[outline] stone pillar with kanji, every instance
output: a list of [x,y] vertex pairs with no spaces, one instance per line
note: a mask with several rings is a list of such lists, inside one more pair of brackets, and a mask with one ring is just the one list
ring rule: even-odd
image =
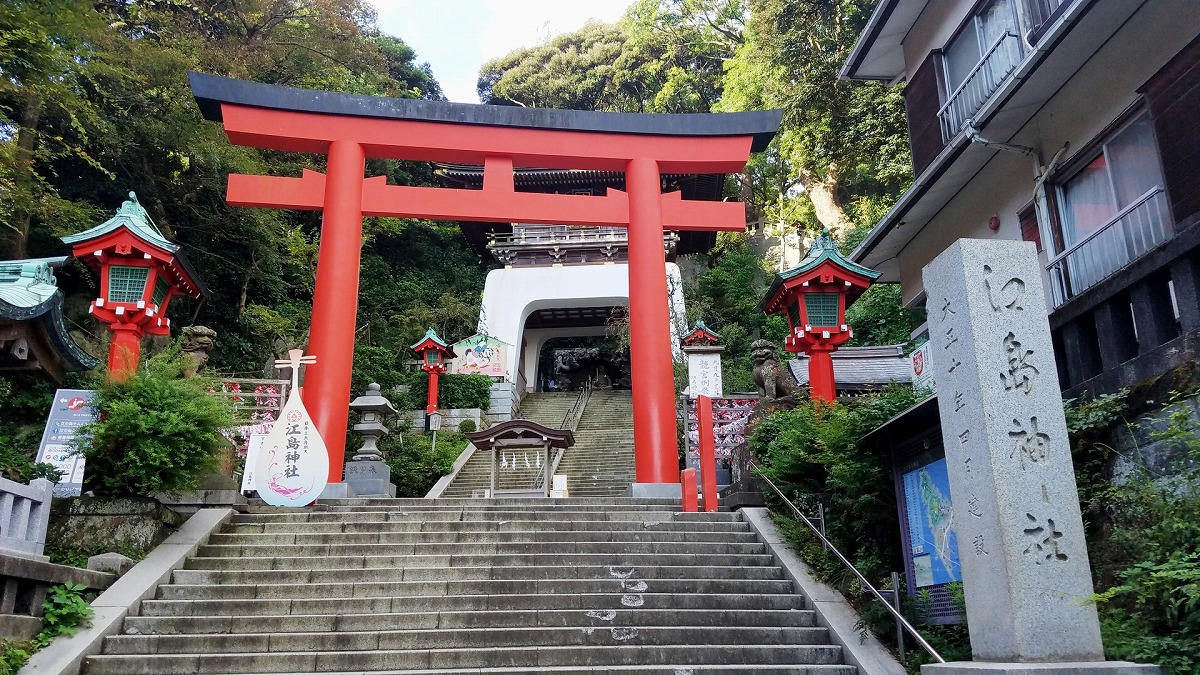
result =
[[942,252],[923,272],[930,336],[930,358],[938,383],[938,400],[974,662],[922,666],[928,674],[988,672],[1033,673],[1037,663],[1059,663],[1055,672],[1144,672],[1137,666],[1104,660],[1084,530],[1037,256],[1033,243],[961,239]]

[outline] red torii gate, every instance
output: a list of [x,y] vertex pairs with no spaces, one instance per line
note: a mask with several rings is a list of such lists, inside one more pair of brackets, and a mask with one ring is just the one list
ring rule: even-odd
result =
[[[750,153],[764,149],[778,129],[782,111],[723,114],[650,115],[504,107],[375,97],[290,88],[190,73],[191,88],[205,119],[222,122],[230,141],[239,145],[328,155],[327,174],[304,170],[300,178],[230,174],[226,199],[234,206],[323,210],[308,354],[318,357],[307,373],[303,399],[330,452],[330,482],[341,482],[356,320],[363,216],[628,227],[630,351],[633,390],[636,475],[637,483],[679,483],[666,273],[662,236],[664,230],[744,230],[746,213],[742,203],[684,201],[679,192],[662,194],[661,173],[733,173],[742,170]],[[364,178],[366,157],[484,165],[483,190],[388,185],[384,176]],[[627,192],[611,190],[604,196],[521,193],[514,190],[513,167],[624,171]]]

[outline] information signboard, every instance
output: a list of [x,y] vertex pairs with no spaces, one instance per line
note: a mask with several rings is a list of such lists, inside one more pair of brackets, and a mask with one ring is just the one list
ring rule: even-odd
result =
[[902,481],[907,514],[911,560],[914,573],[914,587],[921,588],[962,580],[953,506],[951,502],[946,460],[943,458],[902,475]]
[[75,453],[75,442],[81,428],[95,421],[98,415],[91,405],[95,392],[91,390],[59,389],[55,395],[41,441],[36,461],[51,464],[62,472],[62,479],[52,488],[55,497],[77,496],[81,495],[84,472],[84,456]]

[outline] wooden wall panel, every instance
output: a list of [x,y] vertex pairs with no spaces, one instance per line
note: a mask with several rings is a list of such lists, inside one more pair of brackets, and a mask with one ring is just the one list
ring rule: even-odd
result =
[[924,62],[913,74],[906,85],[904,93],[914,171],[914,176],[919,176],[944,147],[941,129],[937,113],[941,105],[941,53],[936,51],[930,53]]

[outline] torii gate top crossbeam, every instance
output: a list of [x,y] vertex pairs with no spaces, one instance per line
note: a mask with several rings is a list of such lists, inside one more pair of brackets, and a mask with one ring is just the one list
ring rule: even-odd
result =
[[[329,141],[346,138],[347,125],[328,125],[331,115],[352,123],[369,156],[392,157],[371,151],[404,146],[408,151],[402,159],[429,160],[482,164],[485,156],[511,156],[516,165],[543,168],[572,168],[625,171],[624,161],[636,156],[657,158],[662,171],[697,173],[724,173],[740,170],[749,152],[764,150],[779,128],[782,110],[719,114],[635,114],[529,108],[376,97],[270,85],[191,72],[188,80],[204,118],[223,123],[234,142],[262,147],[323,153]],[[299,119],[315,119],[302,114],[318,115],[327,122],[314,128],[241,128],[246,116],[233,112],[247,108],[300,113]],[[411,135],[397,139],[395,126],[383,123],[401,121],[411,122],[413,132],[448,125],[458,127],[453,147],[436,147],[438,141]],[[599,141],[618,148],[594,147],[577,153],[578,147],[529,149],[525,144],[539,136],[552,143],[575,137],[586,143]],[[735,143],[718,156],[713,154],[717,140],[747,139],[751,144]],[[520,159],[524,155],[544,155],[554,161],[526,163]],[[720,163],[714,171],[694,165]],[[495,134],[498,127],[512,133]],[[698,142],[704,147],[685,150]],[[246,134],[245,138],[233,139],[234,134]]]

